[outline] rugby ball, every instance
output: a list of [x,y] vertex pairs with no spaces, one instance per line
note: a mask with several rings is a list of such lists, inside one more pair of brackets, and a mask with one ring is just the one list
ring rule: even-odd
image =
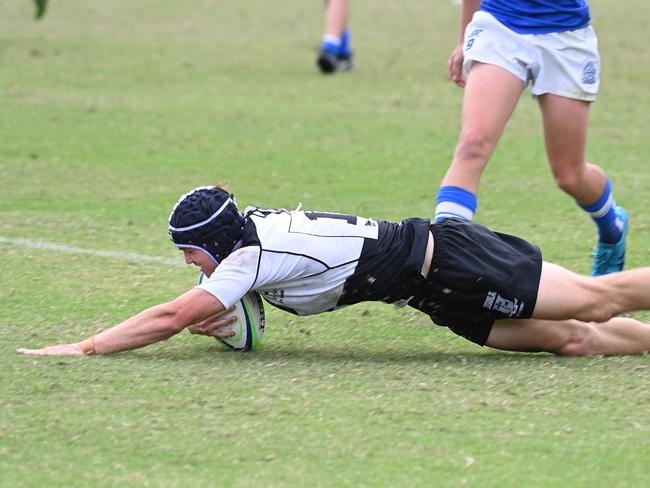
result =
[[234,331],[236,335],[224,339],[216,337],[216,339],[232,349],[237,350],[246,351],[251,350],[257,347],[263,338],[265,326],[265,317],[262,299],[258,293],[252,291],[248,293],[235,304],[235,310],[223,316],[225,317],[236,316],[237,320],[222,329],[225,331]]

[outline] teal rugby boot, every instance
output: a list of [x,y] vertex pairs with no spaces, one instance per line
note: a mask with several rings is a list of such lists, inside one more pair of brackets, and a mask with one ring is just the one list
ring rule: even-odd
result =
[[625,262],[625,255],[626,241],[628,226],[628,216],[626,210],[621,207],[616,207],[616,213],[623,223],[622,233],[617,243],[610,244],[599,241],[592,254],[594,259],[591,276],[599,276],[620,271],[623,269]]

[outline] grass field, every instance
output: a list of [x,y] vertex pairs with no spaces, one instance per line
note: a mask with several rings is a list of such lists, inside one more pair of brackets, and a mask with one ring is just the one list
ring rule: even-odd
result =
[[[53,0],[43,21],[33,22],[31,1],[2,2],[0,9],[0,486],[571,486],[647,486],[650,475],[650,361],[648,356],[619,358],[561,358],[544,354],[509,354],[476,347],[408,310],[370,304],[308,318],[297,318],[267,307],[267,334],[259,351],[234,354],[213,340],[184,334],[140,351],[98,358],[31,358],[17,355],[14,349],[82,339],[154,304],[171,299],[192,286],[197,272],[186,268],[166,237],[166,218],[178,195],[198,185],[227,182],[241,204],[340,211],[387,219],[431,215],[435,191],[450,160],[457,137],[462,92],[446,80],[446,59],[457,37],[458,8],[449,1],[353,2],[352,25],[357,65],[354,72],[324,78],[315,71],[314,58],[322,27],[322,2],[235,0],[81,2]],[[631,0],[622,5],[596,0],[591,3],[604,66],[601,96],[593,108],[588,157],[609,171],[618,200],[631,214],[628,265],[650,264],[649,89],[648,2]],[[545,162],[537,106],[524,96],[483,179],[477,221],[540,243],[547,259],[587,273],[595,227],[554,185]],[[129,260],[128,253],[160,257],[162,262]],[[105,257],[79,250],[114,252]],[[63,247],[37,248],[51,242]]]

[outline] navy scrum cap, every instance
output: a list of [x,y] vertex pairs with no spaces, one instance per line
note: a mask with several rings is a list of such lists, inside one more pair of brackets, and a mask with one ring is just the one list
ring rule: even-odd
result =
[[234,196],[223,189],[215,186],[197,188],[186,194],[181,196],[173,208],[169,218],[169,232],[172,242],[179,248],[192,248],[200,250],[208,255],[218,264],[231,253],[240,247],[243,230],[244,218],[238,210]]

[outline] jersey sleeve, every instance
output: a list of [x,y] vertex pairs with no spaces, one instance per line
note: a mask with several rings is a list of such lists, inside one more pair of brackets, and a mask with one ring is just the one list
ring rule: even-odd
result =
[[227,308],[233,305],[247,293],[252,287],[255,282],[258,272],[259,260],[261,251],[259,247],[255,246],[241,248],[233,253],[221,262],[209,278],[205,278],[195,287],[205,290],[216,298]]

